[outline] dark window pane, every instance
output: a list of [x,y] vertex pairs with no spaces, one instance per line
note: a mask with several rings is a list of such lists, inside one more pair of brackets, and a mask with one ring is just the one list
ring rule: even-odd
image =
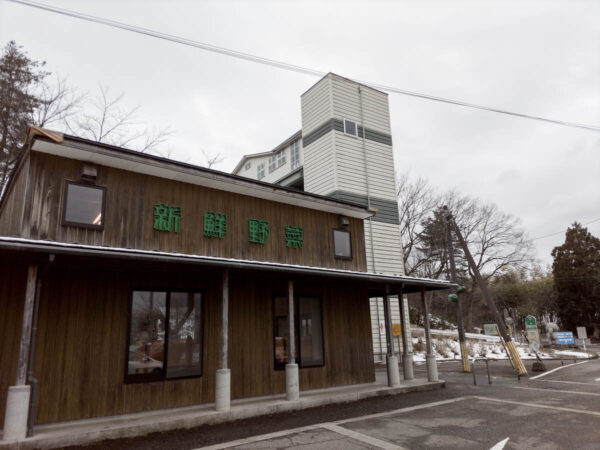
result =
[[164,354],[166,307],[166,292],[134,291],[132,299],[128,365],[128,374],[132,375],[139,374],[162,374],[164,363]]
[[351,246],[351,242],[350,238],[351,236],[349,231],[341,230],[333,230],[334,244],[334,253],[336,257],[348,258],[352,258]]
[[69,183],[67,186],[66,200],[65,219],[68,222],[96,226],[100,227],[103,225],[102,208],[105,189]]
[[322,328],[321,305],[320,299],[316,297],[299,297],[299,315],[300,353],[300,365],[303,367],[324,365],[323,352],[323,341]]
[[170,296],[169,309],[169,332],[167,362],[167,378],[202,375],[202,338],[201,295],[197,293],[172,292]]

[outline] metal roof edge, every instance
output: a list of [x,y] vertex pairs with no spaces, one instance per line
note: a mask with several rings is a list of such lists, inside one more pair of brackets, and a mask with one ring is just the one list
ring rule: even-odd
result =
[[139,260],[203,264],[234,268],[264,270],[311,275],[331,276],[349,279],[358,279],[366,281],[412,285],[443,289],[451,288],[457,285],[449,281],[367,272],[356,271],[314,266],[292,265],[275,262],[216,257],[209,256],[136,249],[132,249],[65,243],[54,241],[29,239],[16,237],[0,236],[0,250],[11,250],[86,256],[111,257],[122,259],[135,259]]

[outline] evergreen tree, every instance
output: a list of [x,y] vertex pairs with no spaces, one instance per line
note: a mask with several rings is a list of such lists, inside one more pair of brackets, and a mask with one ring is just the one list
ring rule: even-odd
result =
[[557,302],[556,307],[563,329],[575,331],[575,326],[591,326],[595,323],[600,322],[600,240],[589,233],[587,229],[576,222],[567,229],[565,243],[552,249],[554,282],[557,293]]
[[49,73],[41,69],[46,63],[31,60],[14,41],[10,41],[4,48],[0,61],[0,191],[1,191],[15,162],[28,125],[32,122],[33,113],[39,106],[41,101],[34,93],[36,88]]

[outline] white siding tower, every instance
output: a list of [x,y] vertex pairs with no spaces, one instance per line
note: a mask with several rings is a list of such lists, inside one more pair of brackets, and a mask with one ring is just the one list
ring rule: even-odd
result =
[[[306,191],[329,196],[377,208],[377,216],[365,221],[365,239],[368,267],[369,271],[404,275],[402,248],[400,236],[388,98],[385,93],[334,74],[328,74],[301,96],[304,185]],[[385,336],[380,335],[379,324],[383,319],[383,308],[381,299],[371,299],[371,317],[373,324],[374,355],[385,354]],[[395,300],[392,304],[393,322],[400,323],[398,304]]]

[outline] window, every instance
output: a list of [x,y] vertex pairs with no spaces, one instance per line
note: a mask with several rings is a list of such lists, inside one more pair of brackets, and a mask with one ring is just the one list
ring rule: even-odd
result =
[[282,150],[277,154],[277,167],[280,167],[286,163],[286,149]]
[[265,170],[264,163],[261,163],[257,165],[257,179],[259,180],[265,177]]
[[269,173],[271,173],[276,170],[277,166],[277,156],[275,155],[271,156],[270,155],[268,162],[268,169]]
[[351,236],[350,231],[346,230],[337,229],[333,229],[334,253],[334,257],[342,259],[352,259]]
[[357,126],[356,122],[344,119],[344,133],[347,134],[357,137]]
[[133,291],[131,299],[126,377],[127,382],[165,379],[198,376],[202,375],[202,315],[201,294],[196,292],[141,291]]
[[[295,319],[295,359],[300,367],[311,367],[324,365],[321,299],[319,297],[299,296],[294,299]],[[283,369],[288,362],[289,348],[289,341],[288,298],[284,296],[276,296],[274,300],[273,312],[274,318],[274,347],[275,369]]]
[[300,166],[300,157],[299,140],[293,142],[290,146],[290,151],[291,167],[292,171]]
[[63,215],[63,224],[66,225],[90,228],[101,230],[104,228],[105,194],[107,188],[68,181],[66,182]]
[[251,167],[251,162],[247,162],[249,163],[246,163],[244,168],[246,169],[244,170],[249,170]]

